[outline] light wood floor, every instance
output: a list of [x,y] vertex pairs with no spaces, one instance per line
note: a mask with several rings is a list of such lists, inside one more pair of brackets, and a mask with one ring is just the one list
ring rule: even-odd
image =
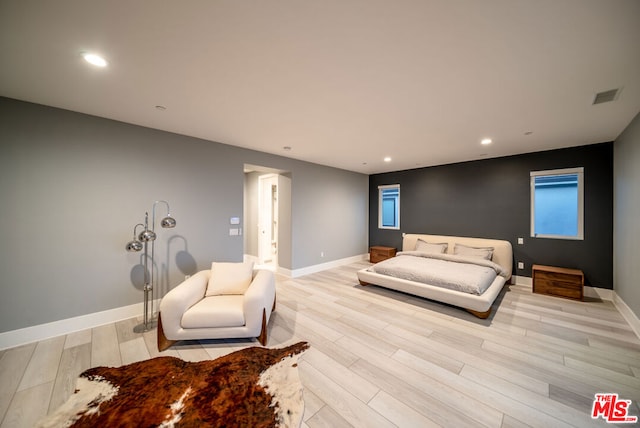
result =
[[[277,281],[278,305],[270,323],[269,346],[278,346],[304,340],[312,345],[300,360],[299,371],[304,388],[305,410],[303,427],[421,427],[438,426],[461,427],[572,427],[608,426],[602,419],[591,420],[590,411],[595,393],[612,392],[634,402],[630,414],[640,415],[640,342],[610,301],[577,302],[533,294],[522,286],[507,286],[494,306],[497,310],[488,320],[480,320],[462,310],[373,286],[358,286],[355,271],[367,265],[363,262],[294,279],[280,277]],[[86,368],[102,365],[117,366],[157,356],[155,330],[141,335],[132,331],[139,321],[132,319],[0,352],[0,427],[27,427],[65,401],[73,389],[76,377]],[[241,348],[258,344],[254,340],[204,341],[180,344],[163,353],[194,361],[214,358]]]

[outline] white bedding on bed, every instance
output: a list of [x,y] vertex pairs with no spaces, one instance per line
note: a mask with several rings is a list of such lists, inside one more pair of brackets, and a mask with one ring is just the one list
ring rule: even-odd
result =
[[481,295],[493,282],[497,275],[506,276],[507,274],[501,266],[491,261],[480,258],[448,254],[440,254],[415,251],[405,251],[397,254],[395,258],[391,258],[372,266],[369,270],[376,273],[445,288],[475,295]]

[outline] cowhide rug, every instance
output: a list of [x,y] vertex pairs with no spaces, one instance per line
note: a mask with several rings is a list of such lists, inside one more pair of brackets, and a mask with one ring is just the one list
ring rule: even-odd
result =
[[257,347],[247,348],[213,360],[191,363],[172,357],[160,357],[116,368],[102,367],[92,368],[82,373],[78,379],[75,392],[66,403],[39,423],[39,427],[218,427],[299,427],[302,420],[304,405],[302,397],[302,386],[298,377],[297,362],[299,355],[309,347],[305,341],[282,349],[270,349]]

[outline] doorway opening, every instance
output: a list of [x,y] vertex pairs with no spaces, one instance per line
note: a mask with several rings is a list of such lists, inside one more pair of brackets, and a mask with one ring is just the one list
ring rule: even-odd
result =
[[266,167],[245,164],[244,169],[245,176],[244,193],[244,259],[253,261],[258,267],[271,269],[277,271],[286,272],[291,267],[291,173]]
[[278,255],[278,180],[276,174],[268,174],[259,176],[258,181],[258,264],[277,267],[278,263],[277,259]]

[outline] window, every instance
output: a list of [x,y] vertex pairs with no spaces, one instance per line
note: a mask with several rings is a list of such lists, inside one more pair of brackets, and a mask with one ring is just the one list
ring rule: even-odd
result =
[[400,184],[391,185],[379,186],[379,228],[384,229],[400,229]]
[[584,239],[583,227],[584,209],[583,186],[583,167],[577,168],[543,171],[535,171],[530,173],[531,181],[531,236],[543,238],[576,239],[580,240]]

